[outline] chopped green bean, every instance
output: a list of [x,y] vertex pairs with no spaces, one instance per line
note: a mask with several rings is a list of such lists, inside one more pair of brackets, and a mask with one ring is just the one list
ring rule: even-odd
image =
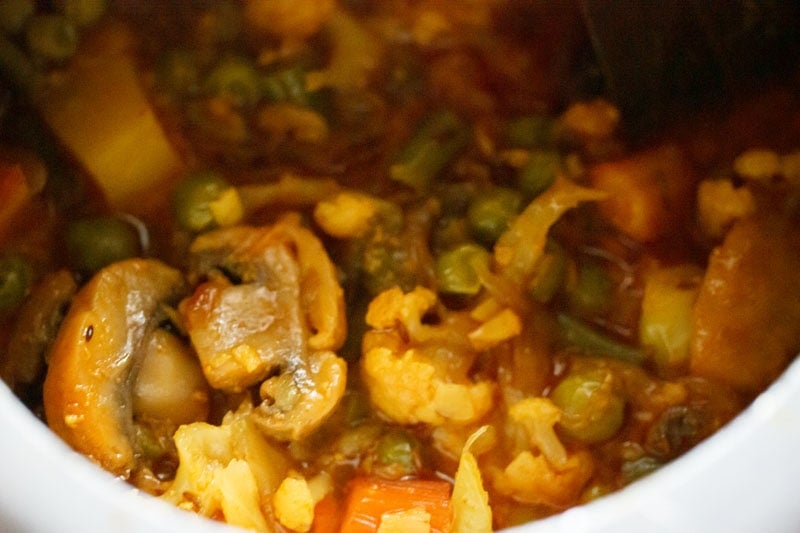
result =
[[467,243],[458,246],[440,255],[436,261],[436,275],[440,291],[451,294],[473,296],[481,290],[481,282],[476,270],[476,266],[481,265],[487,269],[490,258],[488,251],[479,245],[471,243]]
[[232,56],[222,60],[213,67],[206,80],[204,86],[207,95],[228,99],[234,106],[245,108],[254,106],[260,98],[260,88],[259,75],[254,65],[248,60],[240,56]]
[[444,111],[431,116],[423,122],[411,139],[399,153],[390,169],[390,175],[393,180],[406,184],[419,192],[426,190],[434,179],[453,159],[466,145],[469,139],[470,133],[468,128],[460,118],[452,112]]
[[95,272],[112,263],[125,259],[138,256],[141,252],[140,236],[134,227],[126,221],[116,217],[100,217],[83,219],[73,222],[67,227],[66,240],[67,249],[71,263],[77,270],[90,273]]
[[619,431],[624,419],[625,402],[613,389],[612,376],[608,370],[598,369],[598,370],[569,375],[554,388],[550,396],[553,403],[562,410],[563,415],[559,423],[562,430],[571,437],[586,443],[595,443],[607,440]]
[[554,183],[560,164],[560,157],[558,153],[553,151],[532,151],[528,162],[519,171],[517,177],[518,187],[524,194],[530,198],[534,198],[546,190]]
[[496,187],[486,193],[475,197],[468,208],[467,215],[472,232],[479,241],[488,246],[493,245],[503,232],[507,230],[514,218],[519,214],[522,204],[521,195],[516,191],[502,187]]
[[17,35],[23,30],[26,24],[35,11],[35,4],[33,0],[2,0],[0,3],[0,29],[5,33],[11,35]]
[[73,56],[77,49],[78,39],[78,32],[74,23],[64,16],[51,14],[33,15],[28,24],[26,30],[26,41],[28,48],[32,54],[50,61],[63,61]]
[[32,269],[28,262],[23,257],[14,254],[4,256],[0,260],[0,312],[4,313],[16,309],[22,302],[28,294],[30,290],[32,274]]
[[562,337],[567,344],[579,348],[590,355],[611,357],[632,364],[641,364],[644,359],[644,353],[639,349],[614,340],[590,327],[584,323],[564,313],[559,313],[557,317]]
[[602,265],[594,260],[581,261],[578,266],[577,277],[574,283],[569,285],[567,293],[572,310],[583,315],[596,314],[601,313],[608,308],[614,288],[611,280]]

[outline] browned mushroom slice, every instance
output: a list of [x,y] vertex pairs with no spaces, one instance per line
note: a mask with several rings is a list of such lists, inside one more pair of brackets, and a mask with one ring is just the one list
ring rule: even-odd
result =
[[207,279],[181,305],[187,331],[197,352],[207,379],[213,387],[230,392],[242,391],[260,383],[261,404],[253,412],[254,419],[266,434],[282,440],[291,440],[303,437],[318,427],[334,409],[344,392],[347,365],[333,353],[343,342],[346,331],[343,296],[335,268],[319,240],[295,218],[289,217],[270,227],[235,227],[210,232],[197,238],[191,247],[192,271],[195,276]]
[[77,285],[72,275],[65,269],[46,276],[33,290],[20,311],[9,340],[7,352],[0,366],[0,375],[7,384],[19,394],[27,387],[40,380],[45,368],[45,356],[56,335],[70,301],[77,289]]
[[761,216],[741,220],[734,225],[721,245],[712,252],[709,264],[694,310],[691,352],[691,370],[693,374],[718,380],[741,390],[754,392],[765,387],[776,378],[788,362],[800,349],[800,232],[792,222],[769,216]]
[[76,295],[53,344],[49,368],[44,385],[44,404],[48,424],[63,440],[114,474],[127,477],[135,470],[139,452],[135,434],[133,399],[136,374],[153,335],[164,318],[163,305],[176,302],[186,291],[181,273],[156,260],[132,259],[110,265],[96,274]]

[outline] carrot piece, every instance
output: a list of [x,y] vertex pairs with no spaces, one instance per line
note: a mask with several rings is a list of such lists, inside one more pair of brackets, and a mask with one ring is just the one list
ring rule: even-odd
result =
[[341,511],[340,504],[336,497],[329,494],[317,503],[314,510],[314,518],[311,533],[338,533],[341,522]]
[[452,523],[452,513],[450,505],[451,484],[444,481],[432,480],[410,480],[394,481],[375,478],[357,478],[351,482],[349,495],[342,523],[341,533],[372,533],[377,531],[383,514],[419,509],[430,514],[431,533],[445,533],[450,531]]
[[633,155],[625,159],[600,163],[591,169],[589,174],[591,186],[610,194],[609,198],[597,205],[601,214],[617,229],[640,242],[653,242],[670,230],[671,225],[681,223],[686,215],[686,206],[691,205],[689,194],[693,178],[692,174],[681,151],[673,146],[664,146]]

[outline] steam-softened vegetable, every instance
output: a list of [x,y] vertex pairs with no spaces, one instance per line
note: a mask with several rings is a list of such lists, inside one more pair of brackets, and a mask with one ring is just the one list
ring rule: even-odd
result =
[[102,270],[76,294],[52,347],[48,372],[44,385],[44,405],[49,426],[70,445],[116,475],[128,477],[136,470],[140,451],[136,442],[133,400],[136,371],[159,324],[164,318],[164,306],[176,303],[185,291],[185,283],[180,273],[156,260],[131,259],[110,266]]
[[[205,234],[197,238],[191,248],[196,276],[209,276],[181,306],[186,318],[186,327],[207,378],[213,387],[230,392],[239,392],[258,383],[262,403],[257,406],[254,415],[260,427],[274,438],[296,440],[312,432],[329,416],[343,395],[347,370],[346,364],[332,352],[342,345],[345,335],[344,306],[341,289],[330,260],[316,237],[290,218],[269,228],[235,227]],[[218,267],[239,277],[236,284],[216,271]]]
[[606,440],[615,434],[623,424],[625,402],[615,390],[614,378],[610,373],[599,371],[591,373],[569,375],[556,386],[550,396],[552,400],[563,412],[559,426],[570,436],[583,442],[591,443]]
[[139,491],[210,519],[255,531],[419,533],[489,532],[537,520],[613,492],[686,453],[735,417],[800,353],[800,78],[792,61],[783,62],[785,78],[720,106],[703,106],[701,120],[677,115],[671,128],[641,139],[626,135],[624,116],[609,99],[575,12],[566,2],[429,0],[223,0],[191,2],[134,2],[127,0],[0,0],[0,164],[0,377],[63,441]]
[[140,236],[135,228],[128,222],[118,217],[100,217],[102,218],[82,219],[74,222],[67,228],[65,240],[72,267],[79,271],[93,273],[112,263],[140,255],[142,251]]
[[139,203],[146,194],[159,186],[165,186],[179,174],[183,166],[181,158],[164,131],[136,73],[133,38],[126,29],[113,25],[85,43],[79,55],[60,76],[37,88],[31,96],[51,130],[98,183],[114,207],[137,212],[144,207]]

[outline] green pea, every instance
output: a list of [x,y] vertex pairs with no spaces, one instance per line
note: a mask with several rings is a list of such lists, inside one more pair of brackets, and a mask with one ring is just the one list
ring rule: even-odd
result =
[[602,264],[594,260],[583,261],[578,266],[577,277],[568,289],[568,297],[571,308],[579,314],[596,314],[603,313],[609,306],[614,288],[612,282]]
[[29,292],[32,279],[32,269],[28,262],[22,257],[17,255],[6,255],[0,259],[0,312],[7,312],[16,309],[22,302]]
[[196,93],[200,84],[200,70],[198,61],[196,55],[188,50],[180,49],[173,49],[164,54],[159,63],[157,73],[157,79],[160,86],[165,90],[179,95]]
[[386,466],[390,466],[399,467],[404,473],[409,474],[416,471],[418,462],[419,446],[414,437],[405,431],[397,430],[391,430],[381,436],[376,449],[376,458],[379,463]]
[[26,24],[35,11],[35,4],[33,0],[0,0],[0,29],[5,33],[12,35],[17,35],[23,30]]
[[26,29],[26,41],[29,50],[35,55],[51,61],[63,61],[73,56],[77,48],[78,40],[78,33],[74,24],[64,16],[60,15],[43,14],[33,16]]
[[509,226],[520,210],[522,202],[521,195],[516,191],[502,187],[497,187],[485,194],[475,196],[468,209],[467,216],[472,232],[479,241],[487,245],[492,245]]
[[530,154],[528,162],[518,172],[517,180],[519,189],[527,196],[532,198],[537,196],[549,188],[555,180],[560,164],[560,157],[557,152],[549,151],[535,151]]
[[361,265],[363,277],[362,281],[366,290],[370,295],[374,296],[394,286],[398,286],[405,291],[411,291],[419,282],[418,275],[414,269],[410,251],[396,238],[389,237],[385,240],[380,240],[368,243],[364,248],[361,259]]
[[619,430],[624,420],[625,402],[613,389],[613,377],[607,370],[598,370],[569,375],[559,383],[551,393],[550,399],[564,412],[559,426],[568,436],[585,443],[595,443],[607,440]]
[[635,365],[642,364],[645,358],[645,354],[640,348],[617,341],[608,335],[565,313],[557,313],[557,321],[562,338],[570,349],[577,348],[586,355],[601,357],[609,357]]
[[85,272],[95,272],[112,263],[141,255],[141,244],[140,237],[136,229],[129,223],[119,217],[98,217],[78,220],[67,226],[66,243],[70,261],[75,269]]
[[510,145],[521,148],[526,148],[550,146],[553,142],[554,120],[551,118],[539,115],[531,115],[514,119],[509,122],[506,128],[506,136]]
[[254,106],[260,98],[260,83],[258,71],[250,61],[240,56],[232,56],[222,60],[213,67],[206,80],[204,86],[206,94],[227,99],[235,106],[245,108]]
[[218,172],[204,171],[190,176],[178,185],[173,200],[174,213],[179,224],[188,231],[199,232],[215,226],[215,219],[210,207],[211,203],[219,199],[224,192],[232,187]]
[[468,125],[452,112],[444,111],[429,116],[420,123],[412,137],[398,154],[390,168],[390,175],[392,179],[409,186],[419,192],[425,191],[439,174],[452,162],[469,141],[471,133]]
[[78,27],[85,27],[90,26],[99,20],[106,11],[107,4],[106,0],[59,0],[58,7],[63,14]]
[[440,255],[436,260],[435,269],[440,291],[447,293],[472,296],[478,293],[481,288],[481,282],[475,267],[482,266],[487,269],[490,257],[486,249],[476,244],[467,243],[458,246]]

